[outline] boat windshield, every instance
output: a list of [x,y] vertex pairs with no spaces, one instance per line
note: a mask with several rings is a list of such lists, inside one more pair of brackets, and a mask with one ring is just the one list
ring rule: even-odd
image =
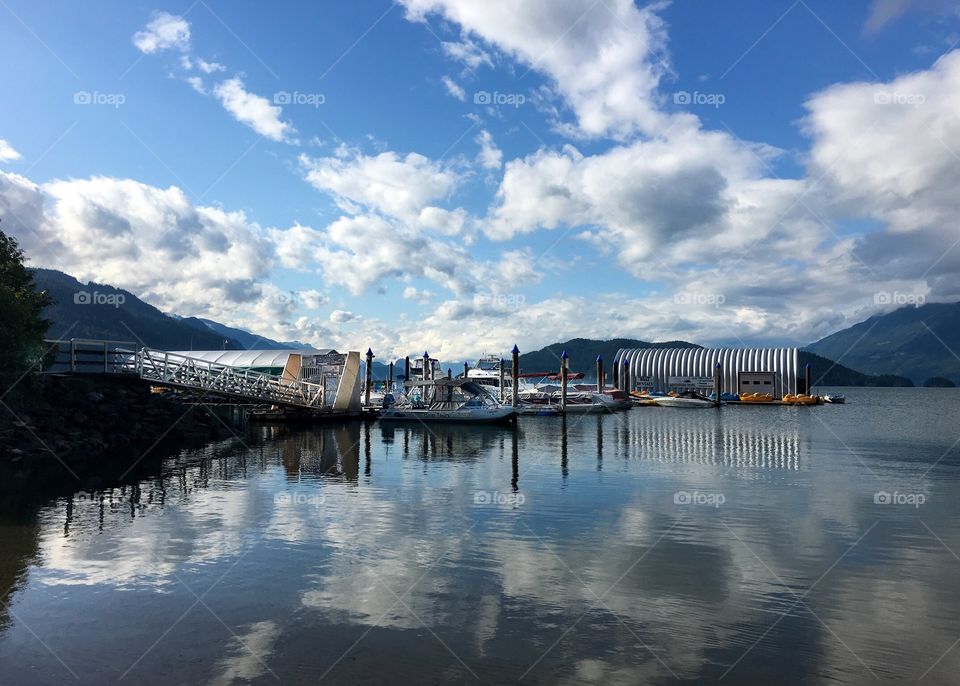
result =
[[476,368],[480,370],[487,371],[494,371],[498,370],[499,366],[498,360],[484,359],[479,360]]

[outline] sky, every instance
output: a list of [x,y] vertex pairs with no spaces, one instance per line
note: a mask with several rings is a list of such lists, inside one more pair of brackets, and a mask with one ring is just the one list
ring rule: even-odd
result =
[[0,0],[0,59],[6,105],[0,108],[0,228],[18,239],[30,263],[130,291],[169,314],[205,317],[276,339],[400,356],[428,351],[446,360],[531,349],[575,337],[692,341],[706,345],[802,345],[900,305],[960,300],[960,8],[947,0],[656,2],[621,0],[377,0],[270,4],[246,0],[105,0],[86,4]]

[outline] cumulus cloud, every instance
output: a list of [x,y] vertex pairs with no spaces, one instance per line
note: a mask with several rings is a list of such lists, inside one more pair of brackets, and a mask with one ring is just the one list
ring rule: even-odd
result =
[[[469,0],[401,0],[411,21],[425,21],[432,15],[457,23],[468,37],[482,39],[522,63],[547,75],[575,112],[580,130],[591,136],[626,136],[636,132],[653,132],[662,127],[665,118],[656,107],[656,89],[666,69],[664,56],[666,41],[664,24],[657,14],[663,4],[637,8],[633,0],[616,0],[588,6],[578,0],[493,0],[479,4]],[[445,51],[466,61],[478,54],[463,43],[444,46]],[[479,66],[483,58],[473,57],[473,66]]]
[[278,142],[288,141],[295,130],[291,124],[281,120],[281,107],[273,105],[268,99],[247,91],[243,82],[238,76],[217,84],[213,90],[214,94],[226,110],[238,121],[248,126],[261,135]]
[[493,61],[490,54],[474,41],[465,36],[461,41],[456,42],[450,41],[442,41],[441,46],[444,53],[448,56],[462,63],[471,70],[475,70],[484,65],[489,67],[493,67]]
[[6,139],[0,139],[0,162],[4,162],[15,161],[21,159],[21,154],[10,145]]
[[436,202],[446,198],[457,186],[460,178],[450,165],[443,165],[417,153],[400,154],[390,151],[368,156],[356,150],[341,150],[339,156],[320,158],[300,157],[307,181],[317,189],[331,194],[341,209],[352,214],[358,214],[370,209],[401,220],[412,226],[421,221],[421,214],[436,215],[430,208]]
[[188,50],[190,46],[190,25],[183,17],[160,11],[154,13],[151,20],[144,29],[135,33],[132,40],[135,46],[145,54],[151,54],[169,49]]
[[503,153],[495,144],[490,133],[486,130],[482,130],[478,135],[475,140],[481,148],[479,156],[479,161],[482,166],[487,169],[499,169],[502,165]]

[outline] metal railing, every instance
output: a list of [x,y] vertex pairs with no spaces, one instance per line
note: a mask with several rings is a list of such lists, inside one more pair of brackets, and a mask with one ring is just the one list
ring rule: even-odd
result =
[[326,385],[211,362],[179,354],[146,348],[138,348],[133,342],[83,339],[46,341],[54,350],[53,360],[43,371],[51,373],[100,374],[132,374],[152,384],[203,391],[224,396],[280,405],[317,409],[325,407]]

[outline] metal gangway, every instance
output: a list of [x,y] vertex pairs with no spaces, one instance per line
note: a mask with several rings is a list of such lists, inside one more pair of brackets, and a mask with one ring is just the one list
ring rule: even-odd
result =
[[68,341],[45,341],[53,349],[52,362],[43,369],[48,373],[93,374],[118,374],[136,377],[153,385],[200,391],[229,398],[303,409],[342,411],[351,409],[344,399],[359,382],[358,373],[345,368],[335,388],[328,389],[325,377],[320,384],[302,380],[287,374],[276,375],[255,370],[220,364],[176,353],[137,346],[130,342],[83,339],[72,339]]

